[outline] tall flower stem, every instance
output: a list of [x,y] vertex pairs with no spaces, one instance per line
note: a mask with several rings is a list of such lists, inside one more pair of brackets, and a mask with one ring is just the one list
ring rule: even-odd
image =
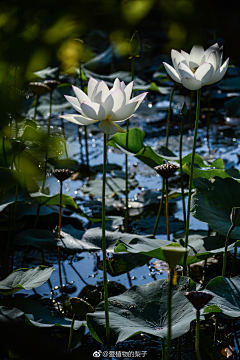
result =
[[39,95],[37,95],[35,105],[34,112],[34,116],[33,120],[35,121],[36,117],[38,102],[39,98]]
[[165,359],[166,354],[165,347],[165,339],[163,338],[161,338],[161,343],[162,355],[162,359]]
[[207,140],[208,148],[210,151],[209,136],[210,121],[211,119],[211,107],[212,91],[212,85],[210,85],[209,88],[209,93],[208,104],[208,108],[207,125]]
[[106,335],[108,351],[111,351],[110,338],[109,314],[108,307],[108,298],[107,277],[107,271],[106,250],[106,237],[105,216],[105,194],[106,178],[106,174],[107,152],[107,136],[104,132],[103,160],[103,172],[102,193],[102,240],[103,262],[103,276],[104,298],[105,317],[106,331]]
[[88,139],[87,126],[84,126],[84,131],[85,147],[86,157],[87,173],[89,170],[89,158],[88,143]]
[[163,204],[164,200],[165,186],[165,182],[163,177],[162,180],[162,184],[161,199],[159,205],[157,217],[154,228],[153,233],[154,238],[156,235],[159,223],[162,211]]
[[183,211],[184,223],[184,227],[186,230],[186,209],[185,204],[184,187],[183,175],[182,164],[182,145],[183,139],[184,123],[185,117],[186,116],[182,115],[182,119],[180,135],[180,144],[179,148],[180,164],[180,169],[181,183],[181,187],[182,205]]
[[[128,232],[129,215],[128,206],[128,191],[129,193],[128,186],[128,156],[129,155],[125,154],[125,205],[126,203],[125,210],[125,218],[124,231],[127,232]],[[132,82],[134,79],[134,69],[135,61],[135,57],[134,55],[131,59],[131,76]],[[126,129],[126,150],[128,150],[128,137],[129,129],[129,119],[127,120]]]
[[171,306],[172,308],[172,286],[174,274],[174,269],[170,269],[169,277],[168,290],[168,304],[167,302],[168,310],[168,330],[167,343],[167,347],[166,356],[165,360],[169,360],[170,359],[171,345],[171,323],[172,317],[171,315],[172,311]]
[[[199,118],[200,114],[200,105],[201,93],[201,89],[200,89],[198,90],[197,91],[197,104],[196,117],[195,124],[194,137],[192,154],[191,165],[191,170],[189,184],[188,200],[187,217],[186,223],[185,238],[185,245],[184,245],[187,249],[188,243],[189,224],[190,222],[190,215],[191,195],[192,188],[193,174],[194,164],[197,135]],[[183,275],[186,276],[186,269],[187,251],[184,256],[183,271]]]
[[172,101],[175,88],[175,86],[173,86],[171,91],[170,96],[168,111],[167,119],[166,134],[166,148],[168,148],[169,132],[170,125],[170,121],[172,106]]
[[217,345],[218,331],[219,319],[219,315],[217,312],[215,315],[215,324],[214,339],[214,360],[217,360]]
[[237,247],[235,244],[234,249],[234,255],[232,264],[231,273],[231,277],[234,277],[235,273],[236,264],[237,252]]
[[170,233],[169,218],[169,209],[168,194],[168,179],[165,179],[166,189],[166,215],[165,213],[166,218],[166,222],[167,236],[167,237],[170,242]]
[[192,116],[193,112],[192,110],[193,96],[194,92],[193,94],[193,90],[191,90],[190,95],[190,106],[189,121],[189,126],[191,131],[192,129]]
[[176,356],[178,356],[177,360],[181,360],[182,345],[182,336],[181,336],[179,337],[178,338],[178,342],[177,351],[178,355]]
[[200,325],[200,310],[197,310],[196,328],[195,341],[195,348],[197,359],[197,360],[201,360],[199,349],[199,341]]
[[[58,261],[59,273],[60,287],[62,299],[62,301],[64,313],[66,316],[66,311],[64,298],[63,289],[62,279],[61,268],[61,258],[60,247],[58,247]],[[59,210],[59,217],[58,234],[58,239],[60,239],[61,235],[61,225],[62,201],[62,189],[63,183],[64,182],[60,181],[60,193]]]
[[236,226],[232,224],[228,231],[225,243],[225,248],[223,257],[223,261],[222,276],[225,277],[227,261],[227,250],[228,246],[231,233],[235,227]]
[[45,164],[44,171],[44,175],[42,187],[42,192],[44,192],[44,188],[46,180],[47,170],[48,152],[49,145],[50,129],[51,120],[52,108],[52,91],[50,91],[49,94],[50,97],[49,102],[49,115],[48,120],[47,137],[46,153]]

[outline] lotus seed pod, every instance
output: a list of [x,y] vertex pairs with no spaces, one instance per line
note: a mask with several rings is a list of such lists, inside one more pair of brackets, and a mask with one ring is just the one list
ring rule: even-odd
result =
[[168,245],[164,246],[160,249],[162,250],[167,263],[169,264],[169,268],[173,270],[175,269],[176,265],[178,265],[179,262],[183,256],[187,251],[188,250],[184,247],[177,246],[173,245]]
[[38,96],[44,95],[43,94],[48,92],[51,91],[51,88],[45,84],[40,82],[31,82],[33,83],[29,83],[29,86],[32,92]]
[[50,89],[52,92],[60,83],[59,81],[55,80],[46,80],[45,79],[44,84],[47,85]]
[[154,167],[154,170],[158,172],[157,173],[161,175],[164,179],[168,179],[169,177],[173,176],[175,172],[176,172],[178,168],[175,164],[167,163],[165,164],[164,164]]
[[203,308],[214,296],[208,293],[197,291],[190,291],[192,292],[187,292],[184,294],[187,298],[192,304],[196,310],[199,310]]
[[232,225],[236,226],[240,226],[240,207],[233,207],[232,210],[230,217],[232,224]]
[[64,169],[57,169],[53,171],[52,170],[52,174],[61,182],[62,182],[68,179],[74,172],[70,170]]

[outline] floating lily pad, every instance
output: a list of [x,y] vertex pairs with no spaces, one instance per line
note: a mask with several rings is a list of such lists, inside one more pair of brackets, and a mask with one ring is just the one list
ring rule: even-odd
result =
[[[162,279],[147,284],[138,286],[134,285],[122,295],[109,298],[110,339],[112,346],[136,334],[143,333],[163,338],[167,338],[167,307],[168,281]],[[180,336],[186,333],[190,328],[191,321],[196,318],[196,311],[184,295],[185,291],[193,291],[199,289],[199,285],[195,284],[192,280],[186,277],[178,277],[176,286],[173,286],[172,301],[172,339]],[[104,304],[102,301],[96,309],[94,314],[87,314],[87,325],[92,335],[100,342],[106,343],[106,338]]]
[[[47,308],[42,305],[38,302],[27,298],[19,297],[15,297],[10,299],[0,299],[0,309],[5,313],[13,315],[13,320],[17,320],[18,315],[21,319],[23,314],[25,317],[24,322],[28,325],[39,327],[47,327],[60,326],[70,328],[71,326],[71,319],[64,318],[61,314],[57,314],[57,313],[53,315],[51,311]],[[75,320],[74,325],[74,330],[78,330],[81,326],[85,326],[83,322]],[[33,320],[27,316],[29,314],[33,315],[34,320]]]
[[30,269],[19,269],[10,274],[9,276],[0,282],[0,293],[6,295],[10,295],[22,289],[29,290],[36,287],[40,286],[48,280],[52,273],[54,269],[53,267],[48,267],[40,265],[38,267]]
[[240,318],[240,275],[230,279],[220,276],[210,281],[207,285],[204,291],[205,291],[213,295],[214,297],[208,304],[208,306],[215,305],[219,307],[222,312],[218,315],[233,318]]
[[[55,239],[57,247],[58,246],[65,251],[64,252],[72,254],[79,253],[86,251],[97,251],[102,249],[102,228],[93,228],[86,231],[85,233],[80,231],[72,231],[71,234],[61,231],[61,239]],[[111,258],[108,261],[108,273],[112,276],[117,276],[124,273],[128,272],[134,268],[138,266],[142,266],[149,261],[149,257],[141,254],[131,254],[124,252],[126,253],[112,254]],[[126,243],[130,242],[133,238],[143,239],[143,236],[134,235],[125,233],[115,232],[106,231],[106,236],[107,252],[113,252],[116,241],[123,239]],[[77,238],[74,236],[75,234]]]
[[[125,194],[125,179],[118,177],[107,177],[106,182],[106,196]],[[95,180],[91,180],[80,188],[83,193],[89,194],[97,196],[102,196],[102,179],[97,179]],[[128,182],[128,187],[130,191],[138,186],[138,182],[134,179],[129,179]]]
[[[221,177],[223,179],[227,178],[231,178],[231,177],[228,173],[221,169],[207,169],[207,170],[196,168],[198,167],[194,167],[193,170],[193,178],[197,178],[200,177],[208,179],[217,177]],[[183,165],[183,171],[189,175],[190,175],[191,171],[191,165],[187,163]]]
[[54,240],[56,236],[52,231],[43,229],[28,229],[18,233],[14,240],[14,244],[19,245],[23,245],[27,246],[28,245],[43,249],[51,249],[56,248],[56,244],[55,244]]
[[[226,236],[231,225],[230,216],[233,207],[239,207],[240,203],[240,184],[231,178],[222,179],[218,177],[212,182],[206,179],[201,178],[193,180],[197,191],[196,194],[192,195],[191,210],[192,215],[199,220],[209,224],[210,228],[216,231],[222,235]],[[240,239],[240,227],[235,227],[231,234],[231,238],[236,239]]]
[[[178,157],[168,149],[164,148],[158,149],[158,153],[153,150],[150,146],[144,146],[143,139],[144,141],[145,132],[137,128],[129,129],[128,138],[128,150],[126,144],[126,134],[122,133],[118,133],[112,136],[108,143],[108,145],[119,149],[125,153],[134,156],[140,160],[144,163],[153,168],[156,166],[163,164],[164,160],[175,162],[179,163],[179,157]],[[219,166],[221,162],[214,163],[210,165],[206,162],[205,163],[199,154],[195,154],[195,159],[194,163],[201,167],[210,167]],[[192,154],[188,154],[182,158],[182,162],[183,166],[186,163],[191,162]]]

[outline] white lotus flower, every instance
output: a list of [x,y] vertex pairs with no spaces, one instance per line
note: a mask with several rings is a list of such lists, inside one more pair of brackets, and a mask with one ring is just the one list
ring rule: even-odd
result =
[[65,97],[70,103],[81,115],[75,114],[67,114],[61,117],[79,125],[88,125],[100,121],[99,127],[104,134],[112,135],[118,132],[126,132],[116,123],[126,120],[132,116],[143,100],[147,93],[144,93],[131,99],[131,95],[133,86],[133,82],[126,85],[117,78],[114,82],[112,89],[110,91],[105,81],[98,81],[90,77],[88,84],[88,95],[78,88],[73,85],[73,89],[76,97],[66,96]]
[[217,82],[222,79],[226,72],[228,67],[229,57],[222,66],[223,46],[219,48],[219,46],[217,43],[209,47],[205,52],[202,46],[195,45],[189,54],[181,50],[181,53],[173,49],[171,53],[172,60],[174,68],[167,63],[163,63],[164,67],[171,78],[175,81],[182,84],[185,87],[190,90],[196,90],[200,89],[203,85],[209,85]]

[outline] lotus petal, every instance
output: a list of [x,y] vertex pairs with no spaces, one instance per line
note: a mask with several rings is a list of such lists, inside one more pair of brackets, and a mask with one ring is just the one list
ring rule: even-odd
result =
[[183,86],[190,90],[197,90],[199,89],[203,86],[202,82],[194,78],[182,78],[182,82]]
[[178,73],[173,67],[168,64],[164,62],[163,63],[163,64],[165,68],[165,69],[170,77],[174,80],[172,81],[175,81],[179,83],[181,83],[181,81],[180,77]]
[[88,96],[92,102],[92,97],[94,90],[98,83],[98,81],[91,77],[90,78],[88,84]]
[[184,58],[186,61],[187,66],[189,66],[190,58],[190,54],[189,54],[186,52],[182,50],[181,49],[181,54]]
[[119,79],[117,78],[116,78],[113,85],[112,90],[111,88],[110,93],[112,93],[118,89],[121,89],[121,84]]
[[102,120],[106,119],[106,114],[104,108],[99,104],[93,102],[89,102],[89,103],[84,102],[81,104],[81,108],[85,115],[89,118],[95,120]]
[[204,53],[204,48],[202,46],[198,45],[194,45],[190,53],[190,60],[192,63],[196,63],[199,67],[200,61]]
[[209,55],[214,51],[218,52],[219,48],[219,47],[218,43],[216,43],[212,45],[204,52],[205,60],[207,63],[208,61]]
[[72,86],[72,87],[77,98],[80,104],[81,105],[84,101],[86,102],[90,102],[90,100],[88,96],[80,89],[75,86]]
[[208,60],[207,62],[213,66],[214,70],[214,73],[217,69],[217,56],[215,51],[213,52],[209,55]]
[[67,120],[72,122],[78,125],[89,125],[97,122],[99,120],[93,120],[85,117],[81,115],[75,114],[65,114],[67,115],[59,116],[60,117]]
[[114,104],[114,100],[112,94],[109,94],[109,95],[106,99],[104,103],[101,105],[104,107],[106,115],[106,119],[107,118],[112,114],[112,109]]
[[178,66],[178,70],[181,77],[182,78],[186,78],[186,77],[190,78],[194,78],[192,71],[189,68],[189,67],[182,62],[180,62]]
[[133,98],[128,102],[130,103],[137,102],[137,105],[135,109],[136,111],[146,96],[147,94],[147,92],[146,92],[144,93],[143,93]]
[[100,130],[106,134],[111,135],[116,134],[118,131],[117,127],[111,120],[107,119],[108,120],[104,120],[100,122],[99,126]]
[[[181,54],[177,51],[173,49],[172,48],[171,55],[172,61],[174,65],[174,61],[173,60],[176,59],[176,63],[178,64],[183,61],[186,61],[182,54]],[[176,67],[175,69],[177,70]]]
[[100,81],[96,86],[92,95],[92,101],[97,103],[101,104],[105,101],[109,94],[109,89],[107,85],[104,81]]
[[79,102],[77,98],[71,96],[65,95],[66,100],[72,105],[75,110],[81,113],[81,110]]
[[217,82],[222,79],[226,72],[228,68],[229,58],[224,62],[224,63],[214,74],[212,78],[208,84],[209,84],[209,85]]
[[122,121],[127,119],[131,117],[133,114],[138,104],[139,103],[133,102],[135,103],[130,103],[126,105],[125,105],[120,108],[112,115],[110,119],[113,121]]
[[204,63],[198,68],[194,75],[195,75],[195,79],[196,79],[202,82],[204,84],[202,85],[207,85],[211,79],[213,75],[214,71],[214,69],[212,65],[207,63]]
[[131,82],[122,90],[124,95],[124,101],[123,103],[124,105],[128,103],[131,97],[133,85],[133,81]]
[[123,105],[124,99],[124,95],[121,89],[120,88],[118,89],[114,92],[111,95],[113,99],[113,102],[112,113],[114,113]]

